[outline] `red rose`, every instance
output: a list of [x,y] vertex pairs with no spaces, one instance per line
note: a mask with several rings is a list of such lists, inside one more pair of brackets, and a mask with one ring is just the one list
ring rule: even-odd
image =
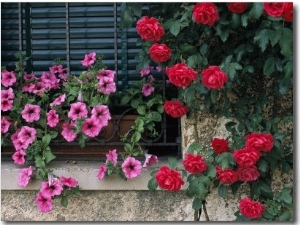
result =
[[166,74],[168,77],[171,83],[179,87],[188,87],[192,81],[194,81],[197,77],[197,72],[195,71],[191,68],[187,67],[185,63],[178,63],[173,66],[169,68],[166,68]]
[[275,141],[272,135],[268,133],[269,134],[257,133],[252,133],[248,135],[246,135],[246,142],[245,144],[247,148],[251,148],[255,149],[259,151],[268,152],[272,150],[274,141]]
[[247,217],[252,219],[259,218],[260,218],[265,210],[265,206],[260,203],[256,201],[252,201],[249,197],[244,197],[246,198],[241,199],[239,203],[239,209],[242,215],[246,216]]
[[182,105],[180,101],[178,100],[174,101],[166,101],[163,106],[166,113],[174,118],[179,118],[185,115],[189,110],[190,109],[186,106]]
[[221,89],[227,81],[228,79],[227,74],[222,71],[219,66],[209,66],[209,67],[203,70],[202,73],[202,81],[203,85],[209,89]]
[[210,26],[213,26],[215,22],[219,19],[219,16],[217,8],[215,5],[215,4],[209,2],[209,3],[196,3],[192,10],[193,14],[192,14],[194,21],[198,24],[206,24]]
[[154,61],[159,63],[160,62],[165,62],[170,59],[171,55],[171,50],[167,45],[163,44],[160,44],[156,43],[152,45],[149,50],[150,56],[150,58]]
[[148,16],[145,16],[138,20],[136,26],[137,32],[141,37],[141,39],[143,39],[147,41],[158,41],[164,36],[165,32],[162,26],[158,21],[157,19],[153,17],[149,18]]
[[207,165],[205,162],[204,158],[200,155],[195,155],[191,153],[187,153],[185,156],[185,158],[183,161],[183,163],[185,170],[192,174],[198,174],[203,172],[207,169]]
[[246,167],[240,166],[237,168],[237,172],[238,178],[240,181],[247,182],[256,180],[260,175],[258,170],[256,166],[254,165]]
[[213,149],[215,153],[220,154],[224,152],[228,152],[229,150],[229,146],[227,141],[228,140],[224,139],[215,138],[213,139],[211,144]]
[[184,183],[179,172],[175,170],[173,170],[166,166],[162,166],[156,174],[155,176],[158,186],[166,190],[173,191],[178,191]]
[[283,14],[283,16],[284,20],[288,22],[292,22],[293,20],[293,4],[292,2],[290,3],[285,3]]
[[226,168],[228,169],[221,170],[223,169],[219,166],[216,166],[216,177],[221,183],[226,184],[231,184],[237,181],[238,179],[237,172],[232,169]]
[[255,164],[259,159],[261,155],[262,154],[258,151],[254,149],[250,148],[244,148],[242,149],[236,150],[232,153],[233,155],[233,157],[238,165],[241,166],[251,166]]
[[228,3],[228,5],[227,6],[229,11],[233,13],[241,14],[242,13],[247,9],[248,5],[247,3],[243,2],[244,3],[240,2],[231,2],[233,3]]
[[284,9],[285,3],[279,2],[267,2],[263,3],[266,14],[273,17],[277,18],[281,16],[282,16]]

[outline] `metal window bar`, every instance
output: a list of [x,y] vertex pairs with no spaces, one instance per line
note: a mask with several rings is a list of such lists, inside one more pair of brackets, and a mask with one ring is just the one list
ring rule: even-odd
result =
[[[147,147],[155,147],[153,148],[161,147],[161,149],[172,148],[172,149],[177,148],[176,154],[179,159],[181,156],[181,137],[180,120],[168,122],[166,114],[164,112],[162,121],[158,127],[159,133],[157,138],[153,139],[149,139],[146,137],[142,138],[140,145]],[[110,123],[113,123],[113,133],[107,137],[107,131],[105,127],[97,138],[94,138],[87,142],[87,146],[122,146],[126,143],[119,141],[122,135],[120,132],[120,125],[126,116],[132,113],[133,108],[125,109],[122,114],[117,117],[113,114]],[[31,55],[32,51],[32,39],[31,35],[32,31],[31,26],[31,3],[19,3],[19,17],[20,29],[25,29],[25,35],[26,45],[25,47],[27,55]],[[121,48],[122,56],[122,70],[124,78],[121,80],[127,84],[127,36],[126,29],[123,29],[121,36],[122,50]],[[70,32],[69,3],[65,3],[66,19],[66,54],[68,71],[70,71]],[[114,64],[115,70],[118,71],[118,48],[117,44],[118,40],[117,7],[117,3],[114,3],[114,55],[115,59]],[[75,144],[73,143],[69,143],[62,139],[60,140],[56,140],[51,144],[58,146],[70,146]],[[23,48],[23,32],[21,31],[19,35],[19,47],[21,51]],[[169,131],[174,129],[167,127],[170,125],[176,126],[177,122],[177,134],[168,134]],[[163,94],[165,97],[166,91],[165,80],[165,75],[163,75]],[[31,73],[32,61],[30,58],[27,67],[27,71]],[[25,28],[23,28],[23,7],[25,10]]]

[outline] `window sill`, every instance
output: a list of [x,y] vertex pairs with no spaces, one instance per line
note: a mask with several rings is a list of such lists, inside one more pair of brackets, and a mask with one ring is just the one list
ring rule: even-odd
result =
[[[84,190],[148,190],[147,186],[148,182],[151,177],[150,174],[153,168],[157,168],[163,165],[167,165],[168,161],[162,161],[152,166],[147,168],[143,168],[141,176],[130,180],[125,181],[118,176],[105,177],[104,179],[100,180],[97,177],[99,167],[102,163],[90,161],[76,161],[76,163],[69,163],[59,161],[51,163],[51,169],[53,169],[53,173],[58,176],[72,177],[76,179],[79,183],[80,187]],[[39,190],[41,181],[36,181],[30,182],[26,188],[20,187],[17,183],[19,171],[19,167],[15,165],[11,162],[1,162],[1,190]],[[185,189],[185,186],[182,188]]]

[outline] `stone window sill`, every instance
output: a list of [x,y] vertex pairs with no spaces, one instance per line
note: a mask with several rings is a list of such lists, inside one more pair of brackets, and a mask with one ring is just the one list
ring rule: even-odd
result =
[[[76,163],[68,163],[60,161],[55,162],[51,163],[51,169],[53,169],[53,173],[58,176],[72,177],[76,179],[79,183],[80,187],[84,190],[147,190],[148,181],[151,177],[150,174],[153,168],[157,168],[168,163],[167,161],[162,161],[148,168],[143,168],[141,176],[138,177],[131,180],[124,181],[123,179],[118,176],[105,177],[104,179],[100,180],[97,177],[99,167],[102,163],[91,161],[76,161]],[[20,187],[17,183],[19,171],[19,167],[10,162],[1,161],[1,190],[39,190],[41,181],[36,181],[30,182],[26,188]]]

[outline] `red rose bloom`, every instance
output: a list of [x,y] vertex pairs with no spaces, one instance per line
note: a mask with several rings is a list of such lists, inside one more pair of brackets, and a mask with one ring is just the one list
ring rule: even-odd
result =
[[258,170],[256,166],[254,165],[246,167],[240,166],[238,167],[237,172],[238,178],[240,181],[247,182],[256,180],[260,175]]
[[285,3],[283,14],[283,16],[284,20],[288,22],[292,22],[293,20],[293,4],[292,2],[290,3]]
[[219,19],[219,15],[216,7],[215,4],[209,2],[207,3],[196,3],[192,10],[193,14],[192,14],[194,21],[198,24],[206,24],[210,26],[213,26],[215,22]]
[[162,166],[156,174],[155,176],[158,186],[166,190],[173,191],[178,191],[184,183],[179,172],[175,170],[173,170],[166,166]]
[[174,118],[179,118],[185,115],[189,110],[190,109],[186,106],[182,105],[180,101],[178,100],[174,101],[166,101],[163,106],[166,113]]
[[166,68],[166,74],[168,77],[171,83],[178,87],[188,87],[192,81],[194,81],[197,77],[197,72],[191,68],[187,67],[185,63],[178,63],[173,66],[169,68]]
[[244,197],[246,198],[241,199],[239,203],[239,209],[242,215],[246,216],[247,217],[252,219],[259,218],[260,218],[265,210],[265,206],[260,203],[256,201],[252,201],[249,197]]
[[198,174],[203,172],[206,171],[207,167],[207,163],[206,165],[205,160],[201,155],[195,155],[191,153],[189,153],[185,155],[185,159],[183,160],[183,164],[186,171],[192,174]]
[[149,18],[148,16],[144,16],[138,21],[136,26],[137,32],[141,37],[141,39],[143,39],[147,41],[158,41],[164,36],[165,32],[162,26],[158,21],[157,19],[153,17]]
[[279,2],[267,2],[263,3],[266,14],[273,17],[277,18],[281,16],[282,16],[284,9],[285,3]]
[[226,168],[228,169],[221,170],[223,169],[219,166],[216,166],[216,179],[220,180],[221,183],[226,184],[231,184],[237,181],[238,179],[237,172],[232,169]]
[[158,63],[161,62],[165,62],[170,59],[171,55],[171,50],[167,45],[163,44],[160,44],[156,43],[152,45],[149,50],[150,58],[154,61]]
[[228,152],[229,150],[229,146],[227,141],[228,140],[224,139],[215,138],[213,139],[211,144],[213,149],[216,154],[222,154],[220,153]]
[[228,3],[228,5],[227,6],[229,11],[233,13],[241,14],[242,13],[247,9],[248,5],[247,3],[243,2],[231,2],[233,3]]
[[269,134],[257,133],[252,133],[248,135],[246,135],[246,142],[245,144],[247,148],[251,148],[255,149],[259,151],[268,152],[272,150],[274,141],[275,141],[272,135],[268,133]]
[[238,165],[241,166],[251,166],[255,164],[259,159],[261,155],[262,154],[258,151],[254,149],[250,148],[242,148],[244,149],[235,150],[233,153],[233,157]]
[[228,79],[227,74],[222,71],[219,66],[209,66],[209,67],[203,70],[202,73],[202,81],[203,85],[209,89],[221,89],[227,81]]

